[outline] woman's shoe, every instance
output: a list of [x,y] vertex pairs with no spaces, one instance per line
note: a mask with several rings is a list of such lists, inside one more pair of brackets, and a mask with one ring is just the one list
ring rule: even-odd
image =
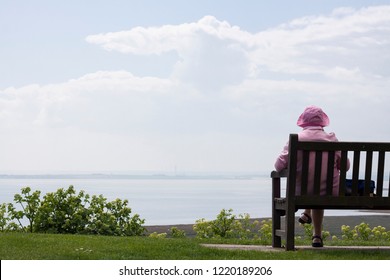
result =
[[323,247],[323,241],[321,237],[319,236],[313,236],[312,239],[312,247]]
[[304,213],[303,212],[298,220],[299,223],[304,224],[310,224],[312,223],[312,219],[311,218],[308,214]]

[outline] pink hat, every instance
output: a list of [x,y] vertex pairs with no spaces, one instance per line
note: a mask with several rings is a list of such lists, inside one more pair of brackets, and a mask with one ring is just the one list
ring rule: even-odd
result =
[[329,119],[327,115],[323,112],[321,108],[320,108],[313,105],[305,108],[304,112],[301,114],[297,121],[297,125],[301,127],[314,126],[320,126],[324,127],[329,125]]

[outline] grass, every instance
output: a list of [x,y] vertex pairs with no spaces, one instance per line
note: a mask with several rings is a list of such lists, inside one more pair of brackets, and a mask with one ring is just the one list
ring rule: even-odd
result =
[[[102,236],[76,235],[44,234],[6,233],[0,233],[0,259],[5,260],[260,260],[341,260],[371,260],[390,259],[390,251],[368,250],[356,250],[352,251],[340,250],[303,250],[292,252],[279,251],[275,252],[232,250],[226,250],[207,248],[200,245],[201,241],[194,238],[184,238],[176,239],[168,238],[162,239],[143,237],[124,237]],[[390,245],[385,244],[339,241],[336,245]],[[333,241],[326,244],[332,245]]]

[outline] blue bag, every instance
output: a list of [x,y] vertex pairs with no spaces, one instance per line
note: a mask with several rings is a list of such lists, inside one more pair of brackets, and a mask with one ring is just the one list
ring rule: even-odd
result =
[[[346,179],[346,196],[351,195],[352,191],[352,179]],[[365,180],[359,179],[358,182],[358,193],[359,195],[363,195],[364,193],[364,188]],[[370,183],[370,193],[374,193],[375,187],[375,181],[371,180]]]

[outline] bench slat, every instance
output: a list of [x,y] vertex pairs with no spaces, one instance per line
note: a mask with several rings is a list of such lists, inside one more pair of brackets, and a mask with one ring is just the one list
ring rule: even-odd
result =
[[297,150],[305,150],[314,151],[318,150],[327,151],[381,151],[387,152],[390,151],[390,143],[384,142],[330,142],[302,141],[297,143]]
[[294,172],[289,172],[289,176],[287,178],[287,184],[286,195],[290,197],[295,196],[296,182],[297,156],[297,152],[298,150],[296,146],[298,142],[298,135],[294,134],[295,135],[290,135],[289,148],[289,155],[288,164],[289,170],[294,170]]
[[370,187],[372,170],[373,152],[371,151],[367,151],[366,154],[366,161],[365,176],[364,191],[364,195],[367,196],[370,194]]
[[366,210],[375,209],[389,209],[390,203],[390,197],[384,197],[372,196],[374,197],[366,196],[353,196],[337,197],[331,196],[326,198],[319,196],[301,196],[295,198],[295,206],[299,209],[309,208],[316,209],[316,208],[321,209],[368,209]]
[[326,194],[328,195],[332,195],[333,191],[333,183],[335,159],[335,151],[332,151],[328,152],[328,157],[327,176],[327,187]]
[[347,151],[343,151],[341,152],[340,169],[340,179],[339,192],[339,196],[345,196],[346,190],[346,175],[347,169],[348,155]]
[[352,185],[357,187],[354,187],[353,186],[351,195],[353,196],[357,196],[358,194],[358,184],[359,176],[360,158],[360,151],[354,151],[353,169],[352,176]]
[[323,153],[320,151],[316,151],[315,156],[315,162],[314,181],[314,195],[319,195],[320,193],[321,178],[322,164],[322,159]]
[[381,151],[383,152],[379,152],[378,157],[378,161],[377,176],[376,193],[381,196],[383,196],[383,186],[384,174],[385,156],[385,152]]
[[302,162],[301,185],[301,195],[303,195],[307,194],[308,178],[309,160],[310,152],[308,151],[303,151],[302,154]]

